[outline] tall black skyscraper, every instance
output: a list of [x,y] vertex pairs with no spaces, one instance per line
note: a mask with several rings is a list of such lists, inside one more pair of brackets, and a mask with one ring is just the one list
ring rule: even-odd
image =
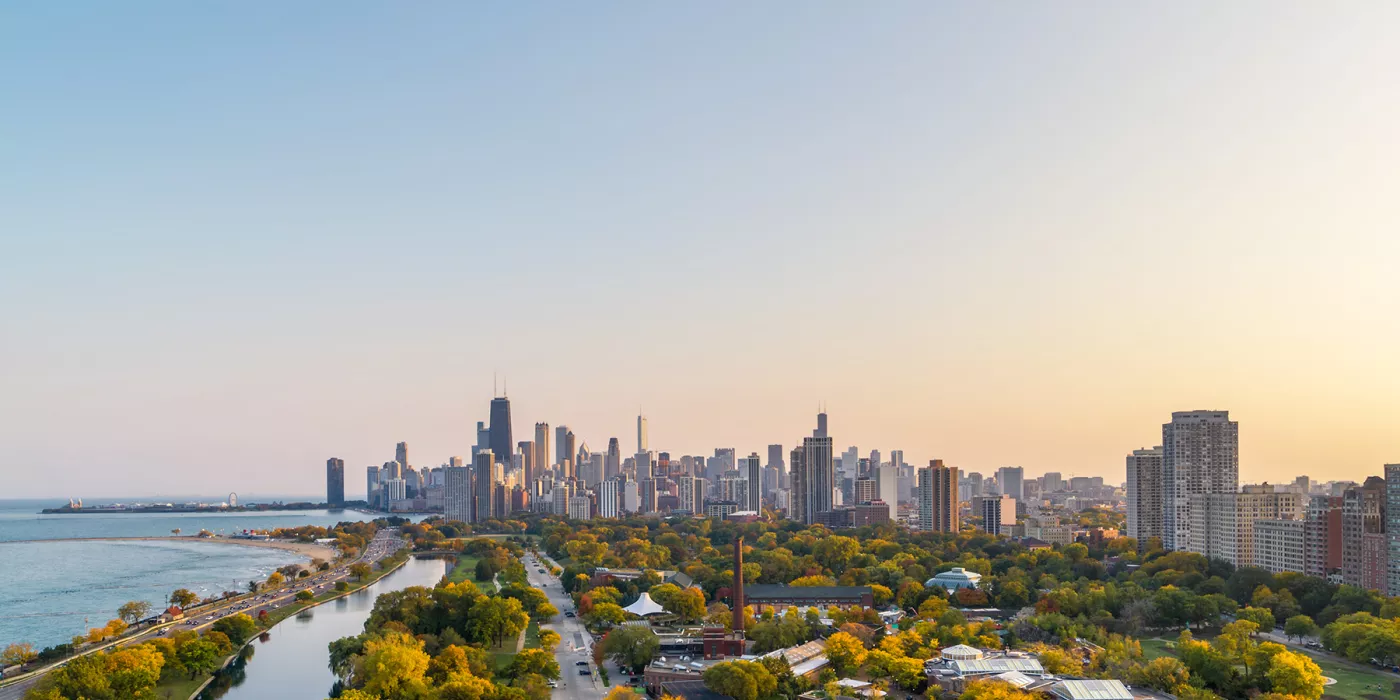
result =
[[510,404],[508,397],[494,397],[490,404],[490,422],[489,433],[490,449],[496,459],[510,462],[510,457],[514,452],[514,443],[512,439],[512,434]]
[[326,463],[327,503],[329,507],[342,507],[344,503],[344,463],[342,459],[336,458],[329,458]]

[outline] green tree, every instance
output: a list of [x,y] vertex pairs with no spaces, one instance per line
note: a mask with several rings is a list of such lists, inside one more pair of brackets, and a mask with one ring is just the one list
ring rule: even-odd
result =
[[1306,615],[1299,614],[1289,618],[1285,622],[1284,628],[1286,635],[1297,638],[1300,643],[1303,637],[1314,635],[1317,631],[1317,627],[1312,618]]
[[508,670],[509,675],[516,678],[521,678],[529,674],[537,674],[546,678],[557,680],[560,676],[560,669],[558,663],[553,654],[542,649],[525,649],[516,654]]
[[172,592],[168,599],[170,604],[182,608],[188,607],[199,600],[198,595],[188,589],[180,588]]
[[315,598],[315,594],[309,590],[301,590],[295,595],[295,599],[302,602],[306,602],[311,601]]
[[1272,631],[1276,623],[1273,613],[1266,608],[1246,607],[1236,613],[1237,618],[1241,620],[1247,620],[1256,624],[1260,630],[1267,631]]
[[191,680],[201,673],[212,672],[218,665],[219,660],[218,649],[214,643],[202,638],[194,638],[180,644],[176,651],[177,657],[181,664],[190,671]]
[[234,644],[241,644],[257,633],[258,627],[256,622],[247,613],[239,613],[234,615],[224,617],[219,619],[211,626],[211,630],[221,632],[227,635]]
[[623,626],[611,630],[603,640],[602,653],[622,667],[638,674],[654,659],[660,648],[660,640],[650,628],[639,626]]
[[372,572],[370,565],[364,562],[357,562],[350,565],[349,570],[350,575],[363,582]]
[[133,624],[146,617],[149,613],[151,609],[151,603],[144,601],[135,600],[122,604],[118,609],[118,617],[131,624]]

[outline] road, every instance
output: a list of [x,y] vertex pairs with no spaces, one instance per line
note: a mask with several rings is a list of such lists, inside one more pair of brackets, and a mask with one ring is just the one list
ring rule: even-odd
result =
[[[243,596],[202,609],[186,620],[156,628],[108,646],[127,646],[137,644],[178,631],[197,631],[210,626],[220,618],[239,613],[245,613],[255,618],[264,610],[270,614],[286,606],[296,604],[295,596],[299,591],[311,589],[318,595],[332,590],[336,582],[349,579],[349,565],[358,562],[374,563],[395,553],[405,545],[398,528],[385,528],[378,531],[359,558],[305,578],[297,579],[291,584],[272,592],[250,597]],[[0,688],[0,700],[20,700],[26,691],[42,678],[43,672]],[[44,673],[67,662],[64,661],[44,669]]]
[[[561,641],[556,651],[556,658],[560,667],[561,677],[559,686],[552,691],[552,700],[599,700],[606,695],[608,688],[603,686],[592,661],[592,637],[577,618],[566,617],[565,612],[574,610],[572,599],[564,592],[559,580],[547,573],[554,564],[544,557],[537,557],[527,553],[523,559],[530,585],[543,591],[551,602],[561,613],[554,621],[540,626],[545,629],[552,629],[560,635]],[[613,684],[618,683],[618,671],[614,668],[609,671]],[[586,662],[591,675],[585,676],[579,674],[584,667],[577,662]],[[546,573],[540,573],[538,569],[544,569]]]

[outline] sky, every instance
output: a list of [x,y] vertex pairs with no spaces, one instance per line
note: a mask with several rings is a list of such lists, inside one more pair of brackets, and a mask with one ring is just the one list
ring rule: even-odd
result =
[[989,472],[1002,465],[1122,480],[1126,453],[1157,444],[1172,410],[1227,410],[1240,422],[1241,482],[1363,478],[1400,459],[1400,80],[1400,4],[1386,2],[778,3],[139,2],[117,4],[13,3],[0,8],[0,469],[7,497],[323,491],[325,458],[343,457],[353,473],[393,458],[394,443],[408,440],[417,466],[469,453],[499,375],[509,389],[518,441],[539,421],[568,425],[595,450],[617,435],[633,451],[637,410],[649,415],[652,448],[682,455],[759,451],[808,436],[824,401],[836,442]]

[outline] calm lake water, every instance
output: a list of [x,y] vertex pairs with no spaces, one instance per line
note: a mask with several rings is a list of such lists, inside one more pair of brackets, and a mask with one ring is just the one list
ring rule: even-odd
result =
[[265,700],[269,698],[296,698],[317,699],[327,697],[336,679],[329,667],[328,643],[340,638],[360,634],[379,594],[414,586],[434,586],[446,572],[446,559],[411,559],[402,568],[367,588],[340,599],[305,611],[276,625],[263,637],[250,643],[253,653],[241,670],[230,675],[235,685],[229,688],[212,688],[201,696],[201,700]]
[[19,540],[46,540],[70,538],[168,536],[175,527],[188,534],[203,529],[227,534],[243,529],[335,524],[344,521],[362,521],[372,517],[353,511],[294,511],[242,514],[161,514],[37,515],[41,508],[62,505],[64,501],[0,501],[0,630],[0,646],[25,640],[40,648],[69,641],[71,637],[115,617],[118,605],[131,600],[146,600],[157,611],[173,589],[184,587],[206,596],[246,585],[249,580],[262,579],[279,566],[305,559],[283,550],[194,542],[15,542]]

